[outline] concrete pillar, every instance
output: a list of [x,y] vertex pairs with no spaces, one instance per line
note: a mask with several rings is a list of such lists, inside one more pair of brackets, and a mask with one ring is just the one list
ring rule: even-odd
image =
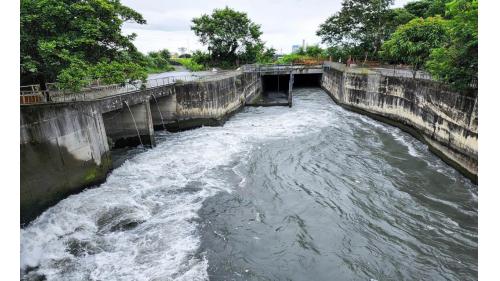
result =
[[294,75],[291,71],[289,80],[288,95],[288,103],[289,107],[292,107],[292,94],[294,79]]
[[142,144],[146,146],[155,146],[153,124],[149,100],[141,103],[127,106],[126,102],[123,103],[123,107],[119,110],[110,112],[103,114],[103,118],[107,136],[112,148],[115,148],[129,146],[136,146]]
[[152,121],[155,130],[161,130],[168,129],[172,124],[176,122],[176,112],[177,102],[175,93],[161,97],[155,96],[151,96],[150,102]]
[[[144,115],[143,113],[144,123],[144,128],[143,130],[145,134],[145,136],[143,139],[143,144],[146,145],[153,147],[156,145],[154,135],[154,128],[152,118],[150,103],[151,102],[147,101],[144,104],[146,111]],[[138,111],[142,113],[144,111]]]

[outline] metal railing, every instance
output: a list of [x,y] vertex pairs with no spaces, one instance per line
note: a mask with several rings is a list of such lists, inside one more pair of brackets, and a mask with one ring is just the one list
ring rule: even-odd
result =
[[[95,81],[90,85],[81,89],[77,92],[63,89],[56,83],[46,83],[46,90],[41,90],[40,85],[28,85],[20,87],[21,104],[52,102],[79,101],[82,100],[94,100],[136,91],[180,83],[195,81],[201,82],[208,81],[215,79],[222,79],[242,73],[257,72],[261,73],[266,72],[290,72],[295,70],[323,68],[324,67],[334,68],[341,71],[356,72],[354,73],[363,72],[378,73],[385,76],[402,77],[413,78],[413,71],[405,67],[386,67],[382,65],[375,67],[352,66],[348,67],[342,63],[325,61],[321,64],[314,65],[293,63],[287,64],[252,64],[244,65],[236,70],[220,71],[212,73],[208,72],[198,73],[194,72],[190,75],[180,76],[172,76],[149,79],[145,81],[130,81],[125,83],[105,85],[101,85],[99,81]],[[429,80],[433,80],[432,76],[428,73],[424,71],[417,71],[415,78]],[[477,81],[470,85],[477,87]]]
[[20,92],[21,94],[21,104],[52,102],[60,102],[94,100],[132,92],[152,88],[160,87],[170,85],[177,83],[182,83],[194,81],[207,81],[213,79],[219,79],[233,76],[242,72],[238,71],[224,71],[211,73],[204,72],[200,77],[195,71],[192,75],[172,76],[149,79],[143,82],[139,80],[116,84],[100,85],[99,81],[94,81],[91,85],[82,88],[77,92],[62,88],[58,83],[45,83],[47,90],[40,90],[40,85],[33,85],[21,86]]
[[23,104],[38,103],[47,101],[48,92],[44,90],[41,90],[40,85],[26,85],[20,87],[20,103]]

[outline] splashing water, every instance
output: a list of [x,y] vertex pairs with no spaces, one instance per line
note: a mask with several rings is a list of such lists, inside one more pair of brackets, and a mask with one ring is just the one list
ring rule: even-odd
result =
[[[45,212],[21,231],[21,271],[23,280],[36,280],[42,275],[48,280],[188,280],[227,279],[244,280],[285,279],[278,260],[283,258],[296,272],[291,278],[324,280],[320,277],[336,269],[340,275],[352,278],[387,280],[374,273],[374,268],[364,264],[363,255],[370,256],[371,251],[355,252],[359,245],[351,245],[332,234],[329,238],[320,236],[332,228],[320,220],[311,228],[312,217],[297,211],[303,208],[317,208],[306,201],[310,197],[331,209],[335,208],[352,220],[332,225],[336,230],[349,229],[353,238],[363,234],[369,239],[375,233],[359,227],[350,228],[351,224],[367,223],[387,228],[387,222],[367,219],[355,211],[361,206],[376,211],[382,207],[395,224],[399,220],[406,224],[412,216],[384,203],[362,197],[370,190],[370,182],[388,183],[380,171],[371,171],[366,167],[383,158],[377,167],[390,169],[392,174],[419,179],[427,176],[428,170],[441,169],[441,176],[449,181],[460,176],[427,151],[424,145],[398,130],[340,108],[320,89],[298,89],[294,95],[294,107],[247,108],[233,117],[222,127],[206,127],[174,134],[160,134],[157,147],[135,155],[113,171],[101,186],[70,196]],[[250,254],[252,250],[242,246],[248,241],[262,245],[261,253],[287,242],[287,236],[279,236],[287,225],[297,225],[297,242],[287,244],[284,251],[270,261],[249,260],[236,269],[224,270],[223,262],[229,260],[235,264],[242,259],[234,259],[234,253]],[[409,208],[428,220],[426,231],[451,232],[466,245],[475,245],[462,236],[461,224],[457,224],[453,214],[435,216],[433,209],[423,210],[408,203]],[[358,266],[348,264],[325,267],[325,272],[300,271],[295,258],[313,253],[316,262],[308,265],[310,269],[331,261],[331,256],[342,256],[345,250],[357,253]],[[421,194],[410,190],[399,195],[402,201],[418,196],[446,207],[449,212],[456,212],[457,205],[434,194]],[[424,163],[409,176],[403,164],[397,167],[393,162],[401,159]],[[309,171],[316,182],[310,186],[300,183],[303,171]],[[331,159],[328,169],[308,163],[311,159]],[[254,205],[269,203],[245,216],[247,199]],[[213,254],[218,242],[235,251],[230,253]],[[328,192],[321,190],[336,178],[345,189],[331,188]],[[407,234],[400,233],[401,239],[414,240],[411,227]],[[239,198],[236,205],[223,200],[224,196]],[[337,253],[325,245],[340,245],[343,251]],[[389,189],[378,195],[387,197],[398,190]],[[477,217],[477,209],[473,209],[464,215]],[[273,229],[260,232],[259,227],[267,224]],[[284,201],[294,205],[278,209]],[[422,246],[423,251],[432,251],[432,246]],[[379,232],[377,240],[389,239]],[[275,182],[260,182],[273,177]],[[457,184],[467,185],[461,177]],[[292,195],[303,194],[296,201]],[[326,220],[328,213],[318,214]],[[393,251],[388,251],[388,257],[395,255]],[[241,210],[227,216],[231,210]],[[231,220],[240,220],[236,226]],[[276,215],[281,218],[272,223]],[[391,230],[386,235],[397,233]],[[469,233],[474,239],[474,230]]]

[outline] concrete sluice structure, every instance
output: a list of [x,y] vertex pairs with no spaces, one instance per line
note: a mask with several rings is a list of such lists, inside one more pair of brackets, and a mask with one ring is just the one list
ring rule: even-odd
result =
[[28,105],[21,105],[20,135],[21,139],[21,222],[25,223],[32,220],[44,210],[67,196],[104,181],[112,166],[110,150],[114,148],[142,145],[155,146],[154,129],[174,131],[196,128],[204,125],[208,126],[221,125],[232,114],[262,93],[259,73],[237,73],[200,81],[182,82],[120,94],[89,101],[59,102]]
[[477,180],[477,91],[470,93],[455,93],[440,83],[429,80],[388,76],[366,69],[349,68],[335,63],[326,63],[320,66],[296,66],[286,67],[258,66],[244,67],[239,71],[198,81],[179,82],[83,101],[61,102],[21,105],[21,223],[28,223],[46,209],[71,194],[104,181],[112,168],[111,149],[130,146],[155,146],[154,130],[180,131],[203,126],[220,126],[233,114],[246,105],[261,106],[283,105],[292,106],[292,88],[305,87],[322,87],[340,105],[402,128],[429,145],[432,151],[473,180]]

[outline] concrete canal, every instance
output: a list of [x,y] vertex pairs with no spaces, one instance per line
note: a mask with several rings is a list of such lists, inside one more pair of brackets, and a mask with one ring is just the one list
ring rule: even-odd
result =
[[340,107],[320,87],[310,88],[293,88],[293,107],[246,107],[220,127],[206,127],[175,133],[155,133],[155,148],[147,149],[137,148],[127,151],[103,184],[68,197],[47,210],[21,231],[21,271],[24,280],[224,280],[477,280],[477,186],[428,150],[427,146],[401,130]]

